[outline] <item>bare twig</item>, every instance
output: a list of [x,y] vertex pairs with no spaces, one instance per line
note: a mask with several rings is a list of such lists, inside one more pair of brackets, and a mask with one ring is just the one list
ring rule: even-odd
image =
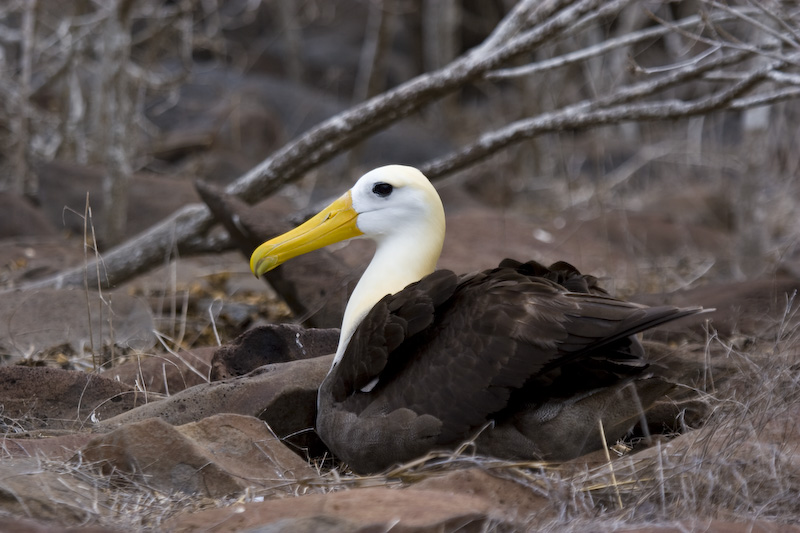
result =
[[710,3],[715,9],[719,9],[724,12],[753,26],[758,28],[766,34],[771,36],[775,39],[795,48],[800,47],[800,35],[796,29],[787,24],[784,18],[768,9],[760,2],[755,3],[759,13],[767,15],[771,21],[778,24],[784,31],[779,31],[762,22],[757,18],[751,15],[750,10],[737,9],[725,4],[715,1],[711,1]]
[[[791,71],[799,60],[791,38],[778,41],[792,50],[789,54],[771,44],[767,47],[733,38],[708,37],[703,30],[734,20],[745,24],[761,15],[756,7],[739,7],[692,16],[651,29],[641,30],[552,59],[524,66],[526,74],[560,68],[651,39],[677,34],[691,43],[703,42],[708,45],[675,63],[649,70],[637,69],[638,81],[603,95],[513,122],[493,131],[489,131],[461,149],[424,165],[423,170],[431,179],[459,170],[515,143],[548,132],[635,121],[671,120],[727,109],[741,109],[797,97],[796,87],[781,89],[768,84],[796,84],[797,74]],[[226,188],[226,192],[252,203],[258,201],[387,126],[474,81],[516,75],[518,71],[496,70],[517,58],[525,58],[544,43],[573,36],[582,28],[603,24],[630,4],[632,0],[553,0],[542,2],[520,1],[482,44],[441,69],[418,77],[340,113],[282,147]],[[205,206],[189,205],[144,233],[105,254],[101,286],[113,285],[158,264],[167,248],[175,246],[183,256],[226,243],[225,237],[207,235],[214,222]],[[33,286],[71,286],[83,283],[83,268],[76,268],[37,283]],[[657,95],[696,81],[709,82],[692,101]],[[727,80],[718,76],[721,68],[735,70]],[[753,57],[767,58],[767,64],[748,61]],[[688,30],[696,26],[701,30],[696,34]],[[764,32],[759,25],[754,33]],[[629,9],[641,9],[635,3]]]
[[800,88],[796,87],[789,87],[773,91],[762,93],[748,97],[733,99],[727,109],[738,111],[777,103],[788,100],[795,99],[800,97]]
[[[734,100],[759,83],[769,77],[770,73],[783,66],[784,62],[773,62],[766,66],[749,73],[732,85],[699,99],[692,101],[670,100],[627,103],[633,93],[642,96],[663,88],[664,80],[634,86],[605,100],[601,108],[596,101],[586,101],[552,112],[515,122],[493,132],[483,134],[480,139],[456,152],[425,165],[421,170],[429,177],[435,177],[458,170],[475,163],[508,146],[544,133],[570,129],[578,129],[634,121],[669,120],[708,113],[731,105]],[[693,78],[707,69],[706,65],[695,65],[687,70]],[[685,76],[688,72],[678,72],[676,76]],[[668,81],[672,83],[675,79],[671,77]]]
[[[551,9],[546,13],[554,15],[538,26],[513,39],[507,46],[500,46],[494,36],[507,33],[510,26],[524,26],[517,17],[526,17],[533,2],[526,2],[500,23],[479,54],[467,54],[438,71],[415,78],[396,88],[356,106],[324,122],[282,148],[227,187],[226,192],[254,202],[264,197],[372,134],[479,77],[509,60],[533,49],[560,31],[566,30],[600,2],[596,0],[580,0],[561,12]],[[183,208],[164,221],[105,254],[103,286],[107,287],[121,282],[158,264],[165,248],[175,242],[183,255],[192,250],[192,244],[203,246],[201,237],[214,225],[207,207],[200,205],[191,205]],[[55,276],[33,283],[32,287],[75,286],[83,283],[83,267],[67,270]],[[537,10],[538,14],[566,2],[545,2]]]
[[615,38],[608,39],[596,45],[534,63],[517,67],[496,70],[486,74],[486,79],[495,80],[513,78],[541,73],[553,69],[560,68],[602,55],[614,50],[667,35],[679,28],[685,29],[711,22],[716,23],[724,22],[733,18],[733,14],[713,14],[703,18],[699,15],[687,17],[676,23],[652,27],[622,35]]

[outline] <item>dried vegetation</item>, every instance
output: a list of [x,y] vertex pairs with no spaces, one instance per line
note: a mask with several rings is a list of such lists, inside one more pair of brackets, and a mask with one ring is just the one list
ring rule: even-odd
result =
[[[570,219],[619,212],[623,247],[635,258],[637,275],[618,280],[617,293],[668,292],[701,284],[795,271],[800,164],[797,142],[800,119],[800,8],[793,2],[763,1],[715,2],[550,1],[497,2],[470,9],[455,2],[406,2],[398,0],[341,3],[363,17],[363,28],[345,27],[363,42],[356,76],[322,77],[304,36],[343,20],[327,2],[169,2],[11,0],[0,9],[0,171],[3,188],[35,198],[40,191],[35,165],[58,158],[104,166],[107,210],[101,222],[107,248],[100,255],[87,208],[84,265],[20,287],[76,286],[99,293],[165,263],[165,290],[130,289],[151,298],[165,350],[220,342],[213,306],[227,298],[225,279],[212,279],[201,287],[181,286],[169,276],[182,258],[231,245],[202,205],[188,205],[142,234],[125,239],[129,181],[135,172],[146,170],[170,176],[183,172],[213,139],[165,137],[159,117],[182,102],[184,85],[202,69],[257,70],[261,59],[281,57],[280,76],[356,103],[285,144],[226,185],[226,191],[252,204],[290,183],[296,200],[331,195],[342,183],[320,183],[326,175],[370,166],[363,143],[403,117],[444,137],[435,159],[412,160],[443,188],[462,187],[483,202],[560,228]],[[432,456],[383,476],[361,477],[321,467],[319,478],[294,481],[299,494],[377,485],[401,487],[471,466],[519,483],[549,502],[549,508],[522,521],[533,530],[616,528],[634,523],[670,523],[689,518],[800,523],[800,363],[795,294],[775,296],[786,308],[776,321],[753,331],[719,335],[713,330],[686,349],[704,363],[702,380],[690,385],[703,390],[710,413],[705,425],[632,454],[622,446],[614,459],[563,465],[502,463],[472,455],[469,445],[453,456]],[[78,459],[68,461],[39,460],[34,468],[59,475],[66,494],[55,503],[73,508],[77,521],[155,530],[177,512],[233,504],[236,500],[203,500],[180,494],[163,494],[121,473],[103,475]],[[699,224],[724,232],[732,243],[721,252],[693,234],[666,254],[655,253],[635,230],[641,221],[630,216],[631,208],[645,212],[656,206],[685,226]],[[238,294],[246,313],[264,311],[266,303]],[[0,413],[0,430],[12,435],[20,424]],[[231,325],[221,340],[230,340],[250,320]],[[238,501],[258,501],[264,495],[254,489]],[[287,313],[270,298],[269,309],[279,318]],[[239,27],[255,41],[243,43],[234,36]],[[21,514],[34,514],[19,496]],[[353,148],[347,161],[334,158]]]

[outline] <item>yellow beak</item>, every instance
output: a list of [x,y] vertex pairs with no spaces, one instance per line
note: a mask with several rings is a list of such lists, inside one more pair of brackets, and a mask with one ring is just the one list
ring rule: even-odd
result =
[[298,227],[266,242],[259,246],[253,253],[250,260],[250,268],[257,277],[262,275],[288,260],[319,248],[363,234],[357,226],[357,212],[353,209],[351,192],[349,191],[343,195],[319,213]]

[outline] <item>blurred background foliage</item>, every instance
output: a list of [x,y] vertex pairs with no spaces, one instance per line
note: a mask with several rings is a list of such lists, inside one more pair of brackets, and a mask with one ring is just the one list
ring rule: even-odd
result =
[[[99,227],[101,247],[118,243],[131,234],[132,182],[137,173],[167,179],[199,179],[223,185],[232,182],[278,148],[316,124],[361,101],[447,64],[484,41],[517,3],[510,0],[475,1],[467,0],[140,0],[8,0],[0,9],[0,188],[48,204],[48,182],[63,180],[64,170],[51,162],[76,164],[96,171],[103,186],[94,206],[106,205]],[[762,107],[745,106],[687,118],[643,122],[635,120],[584,129],[570,128],[521,141],[458,173],[454,179],[482,203],[551,219],[566,209],[647,208],[651,203],[674,205],[673,214],[680,219],[688,202],[705,204],[685,216],[734,231],[739,237],[740,257],[728,271],[733,277],[763,272],[763,256],[777,257],[788,253],[795,223],[793,195],[798,168],[797,50],[800,43],[797,6],[792,2],[647,1],[617,2],[619,8],[569,32],[564,32],[506,66],[522,67],[592,49],[652,29],[671,26],[672,30],[528,75],[491,75],[470,83],[325,166],[322,180],[313,173],[298,185],[298,206],[326,198],[369,167],[390,162],[422,165],[520,119],[539,116],[582,102],[602,101],[630,84],[701,61],[722,49],[750,51],[746,60],[688,80],[642,99],[689,100],[705,96],[774,59],[786,60],[783,79],[773,75],[762,86],[763,92],[790,91]],[[712,17],[734,13],[721,23]],[[693,25],[680,25],[695,16]]]

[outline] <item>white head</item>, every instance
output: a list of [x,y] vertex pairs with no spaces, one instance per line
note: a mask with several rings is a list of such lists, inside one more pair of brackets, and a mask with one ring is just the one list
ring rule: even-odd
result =
[[259,246],[251,257],[251,268],[256,275],[260,275],[293,257],[338,241],[361,236],[374,240],[377,244],[375,255],[351,296],[345,312],[336,362],[340,359],[352,334],[366,313],[385,295],[395,293],[433,271],[442,249],[445,231],[444,211],[438,194],[427,178],[417,169],[405,166],[392,165],[375,169],[363,175],[349,191],[304,224]]
[[417,231],[444,233],[444,212],[437,192],[424,175],[418,170],[412,167],[393,165],[375,169],[363,175],[351,189],[353,208],[358,214],[357,225],[364,235],[378,242],[388,237],[393,237],[409,231]]

